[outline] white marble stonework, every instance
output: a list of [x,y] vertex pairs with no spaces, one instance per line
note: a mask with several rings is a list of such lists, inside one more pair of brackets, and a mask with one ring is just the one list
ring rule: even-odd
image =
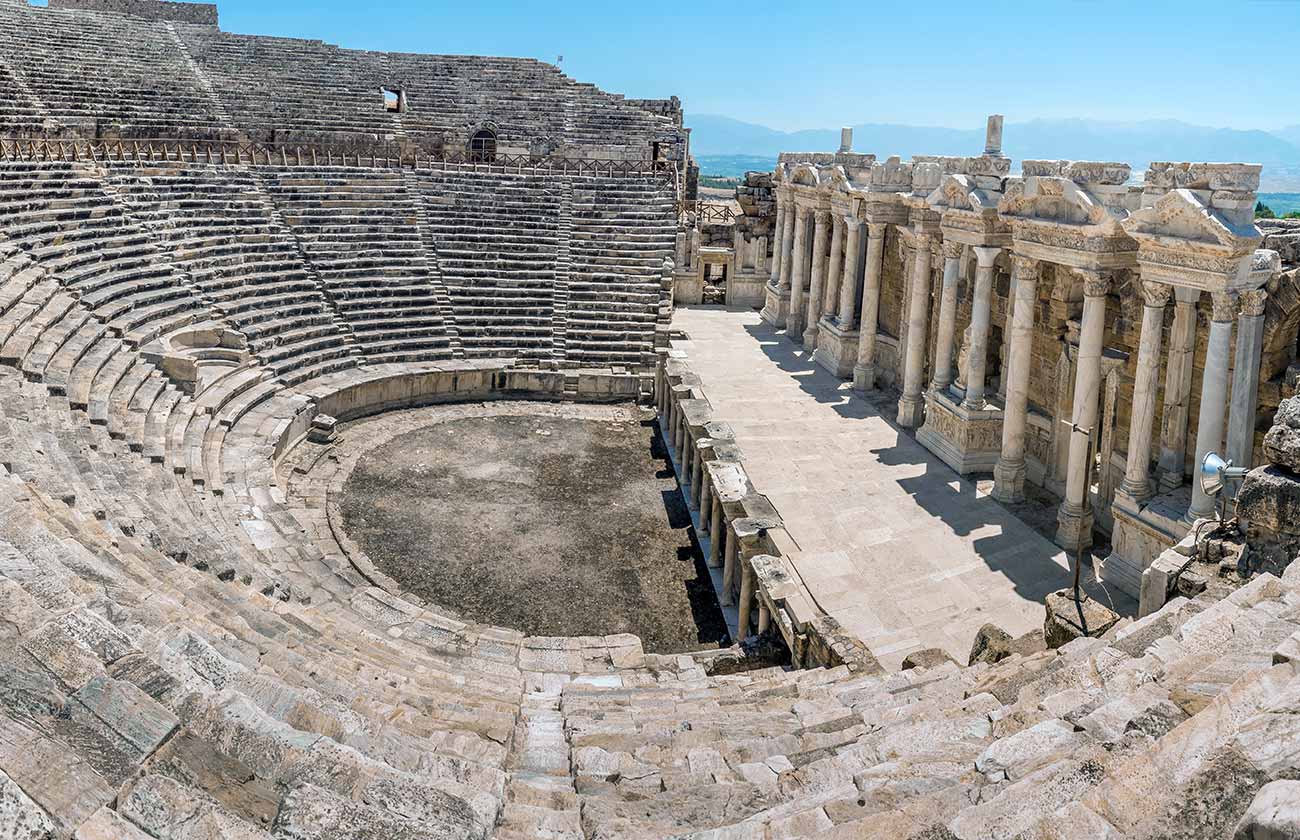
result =
[[[963,662],[977,628],[990,621],[1017,635],[1042,626],[1041,598],[1068,583],[1068,563],[1060,550],[943,463],[866,402],[853,396],[850,384],[837,379],[753,312],[706,309],[679,309],[673,323],[690,338],[673,346],[685,350],[716,417],[733,426],[752,484],[770,499],[799,550],[790,559],[819,605],[868,646],[891,670],[911,651],[937,646]],[[1121,609],[1136,608],[1121,599]]]

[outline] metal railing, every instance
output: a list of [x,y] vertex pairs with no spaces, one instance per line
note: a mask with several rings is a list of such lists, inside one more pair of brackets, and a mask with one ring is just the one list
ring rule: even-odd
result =
[[231,140],[135,139],[102,140],[0,137],[0,162],[170,162],[194,164],[292,166],[335,166],[380,169],[432,169],[449,166],[466,167],[482,171],[513,171],[534,170],[597,175],[656,175],[678,181],[677,164],[672,161],[642,159],[580,158],[510,154],[485,155],[461,150],[434,152],[413,149],[394,144],[355,146],[323,144],[269,144]]

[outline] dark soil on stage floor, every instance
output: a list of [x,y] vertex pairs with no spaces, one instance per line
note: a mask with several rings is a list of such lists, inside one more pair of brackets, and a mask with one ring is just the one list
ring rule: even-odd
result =
[[649,412],[634,412],[635,419],[620,422],[523,415],[470,418],[438,424],[399,436],[361,459],[346,483],[342,509],[345,528],[380,570],[411,592],[460,613],[465,619],[514,628],[535,635],[601,635],[631,632],[641,637],[647,652],[670,653],[716,646],[727,641],[726,629],[657,428]]

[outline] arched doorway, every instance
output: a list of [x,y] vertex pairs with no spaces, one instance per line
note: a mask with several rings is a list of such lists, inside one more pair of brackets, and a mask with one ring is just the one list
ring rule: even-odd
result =
[[473,162],[485,162],[489,163],[495,161],[497,152],[497,137],[495,132],[489,129],[480,129],[470,139],[468,149],[469,159]]

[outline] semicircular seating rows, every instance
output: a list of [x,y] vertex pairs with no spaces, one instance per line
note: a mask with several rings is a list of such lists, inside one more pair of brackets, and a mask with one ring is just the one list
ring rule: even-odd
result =
[[[567,77],[558,67],[535,59],[377,52],[346,49],[316,40],[227,33],[213,25],[149,19],[90,9],[33,7],[25,0],[0,0],[0,94],[0,136],[64,134],[86,138],[228,138],[287,144],[319,142],[369,147],[381,143],[410,143],[430,151],[446,148],[464,151],[474,126],[490,124],[503,143],[526,151],[538,144],[620,158],[649,158],[655,141],[684,142],[679,119]],[[382,89],[402,90],[404,109],[398,112],[385,107]]]
[[[456,242],[434,221],[456,191],[448,176],[418,173],[403,180],[414,209],[351,224],[307,221],[317,187],[346,180],[345,207],[367,206],[353,173],[228,169],[27,164],[0,168],[0,747],[0,835],[21,837],[548,838],[1037,838],[1226,836],[1264,782],[1295,775],[1300,676],[1285,652],[1300,632],[1300,579],[1263,576],[1218,604],[1182,599],[1103,638],[963,669],[952,664],[894,674],[770,669],[710,677],[707,655],[646,655],[635,637],[543,638],[465,621],[452,611],[376,586],[330,530],[322,486],[330,480],[329,446],[303,438],[322,413],[344,420],[430,401],[584,394],[589,373],[538,365],[577,348],[602,297],[579,288],[657,259],[657,250],[589,257],[619,220],[576,198],[601,182],[525,183],[519,189],[569,191],[593,227],[555,250],[569,255],[567,299],[548,302],[567,316],[549,332],[526,329],[509,359],[486,355],[502,332],[472,302],[473,289],[535,310],[530,283],[470,270],[488,259],[470,236]],[[389,340],[366,313],[390,290],[432,313]],[[189,330],[243,339],[198,357],[167,341]],[[374,220],[405,234],[392,261],[371,253]],[[423,177],[445,183],[437,195],[418,186]],[[611,310],[612,325],[645,309]],[[201,361],[191,377],[176,360]]]

